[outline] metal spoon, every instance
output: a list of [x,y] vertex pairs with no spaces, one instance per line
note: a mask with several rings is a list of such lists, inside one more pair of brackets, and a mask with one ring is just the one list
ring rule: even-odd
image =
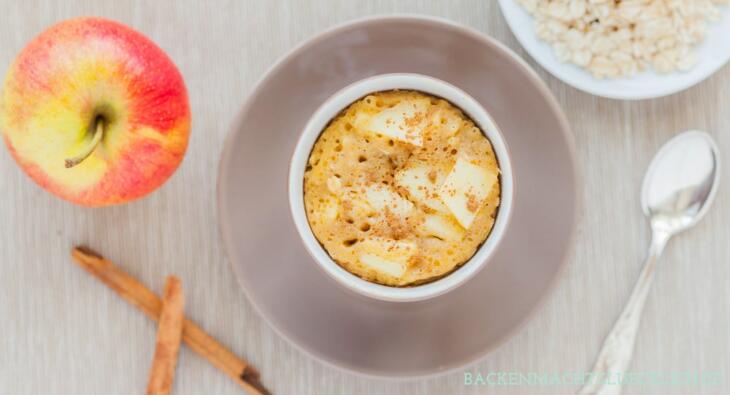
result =
[[650,220],[652,232],[652,238],[646,262],[627,304],[604,342],[592,372],[598,375],[606,375],[597,381],[594,377],[579,391],[579,395],[599,394],[604,395],[621,393],[621,387],[616,375],[625,373],[631,360],[638,327],[646,298],[654,278],[656,263],[667,242],[672,236],[693,226],[704,216],[713,200],[719,181],[719,160],[717,146],[707,133],[699,131],[687,131],[673,138],[663,146],[653,159],[645,176],[642,189],[642,207],[645,214]]

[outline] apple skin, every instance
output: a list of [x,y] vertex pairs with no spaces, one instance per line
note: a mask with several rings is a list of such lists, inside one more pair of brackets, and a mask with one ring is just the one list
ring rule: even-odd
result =
[[[60,22],[40,34],[23,49],[9,69],[0,98],[0,128],[9,151],[20,166],[37,184],[59,197],[83,206],[103,206],[127,202],[141,197],[155,190],[171,176],[181,163],[187,147],[191,121],[188,94],[181,74],[165,53],[148,38],[121,23],[96,17],[83,17]],[[103,120],[104,127],[101,141],[84,160],[69,169],[64,166],[64,161],[89,147],[92,140],[95,120]]]

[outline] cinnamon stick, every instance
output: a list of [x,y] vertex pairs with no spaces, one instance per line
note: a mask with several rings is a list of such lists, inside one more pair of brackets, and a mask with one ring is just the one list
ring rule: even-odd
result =
[[166,280],[162,302],[162,307],[156,339],[156,346],[146,395],[167,395],[171,394],[182,334],[184,318],[184,300],[182,288],[179,278],[170,275]]
[[[75,247],[71,254],[75,263],[91,274],[95,276],[128,302],[141,310],[152,319],[158,322],[162,309],[162,302],[157,295],[143,284],[117,267],[110,261],[105,259],[98,254],[84,247]],[[223,372],[251,395],[265,395],[270,393],[260,382],[258,371],[224,347],[195,323],[185,318],[183,325],[182,341],[195,352],[207,360],[214,366]]]

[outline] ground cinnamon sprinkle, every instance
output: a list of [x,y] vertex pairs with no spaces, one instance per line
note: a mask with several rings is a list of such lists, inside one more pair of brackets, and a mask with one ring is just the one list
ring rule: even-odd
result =
[[385,220],[387,225],[390,230],[391,236],[394,240],[399,240],[403,239],[410,234],[410,230],[407,224],[400,217],[396,215],[391,211],[389,207],[385,207],[384,214]]
[[471,212],[477,212],[480,207],[480,203],[476,196],[472,194],[466,194],[467,200],[467,209]]
[[424,119],[423,113],[419,112],[415,113],[413,117],[406,119],[405,118],[405,122],[406,126],[411,127],[419,125]]
[[436,182],[437,177],[437,173],[434,169],[427,174],[429,180],[432,184]]
[[423,257],[419,254],[417,254],[410,257],[407,262],[408,266],[412,268],[420,266],[423,262]]
[[371,171],[367,171],[366,176],[366,181],[369,183],[373,183],[377,181],[379,177],[377,173],[373,170],[369,170]]

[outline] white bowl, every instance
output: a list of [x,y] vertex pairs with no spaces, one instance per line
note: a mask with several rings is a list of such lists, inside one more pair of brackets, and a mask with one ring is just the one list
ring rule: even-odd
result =
[[689,88],[707,78],[727,63],[730,58],[730,6],[720,6],[721,17],[719,21],[709,23],[706,38],[695,48],[699,61],[693,68],[685,72],[679,71],[668,74],[661,74],[651,71],[646,71],[629,78],[607,79],[597,79],[584,69],[572,64],[560,62],[555,55],[551,45],[538,39],[535,30],[535,20],[525,9],[514,0],[499,0],[501,11],[514,35],[527,52],[544,68],[554,76],[575,88],[599,96],[616,99],[633,100],[657,98],[675,93]]
[[[507,146],[495,123],[485,110],[477,101],[460,89],[446,82],[427,76],[415,74],[385,74],[364,79],[347,86],[325,101],[312,116],[306,125],[296,145],[291,162],[288,183],[289,204],[296,228],[306,248],[322,269],[340,284],[360,294],[381,300],[402,302],[423,300],[443,294],[464,283],[478,272],[486,263],[496,249],[504,234],[511,215],[513,192],[512,170]],[[357,100],[371,93],[396,89],[415,90],[445,99],[460,109],[475,122],[490,140],[500,167],[501,201],[492,230],[486,240],[471,259],[449,275],[429,283],[410,287],[396,287],[386,286],[367,281],[345,270],[332,259],[315,237],[308,223],[304,204],[303,191],[304,172],[313,146],[329,122],[341,111]]]

